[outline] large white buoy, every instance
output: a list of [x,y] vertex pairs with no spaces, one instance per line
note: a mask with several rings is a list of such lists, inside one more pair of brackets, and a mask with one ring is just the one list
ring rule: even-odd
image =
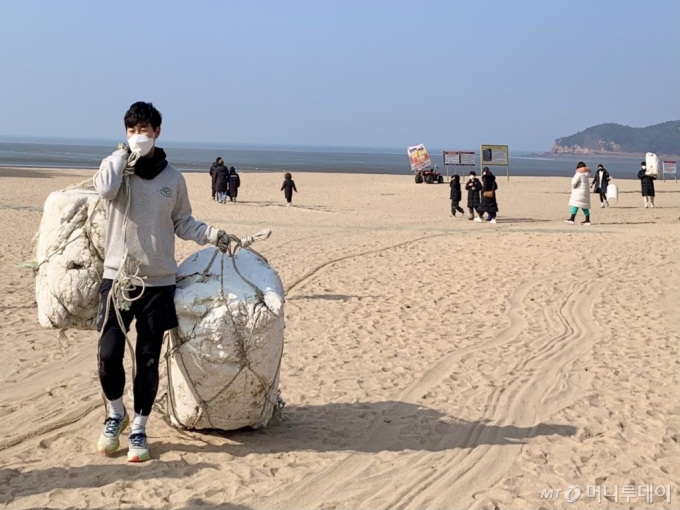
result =
[[608,202],[615,204],[618,202],[618,188],[615,184],[609,183],[607,187],[606,197]]
[[282,284],[277,274],[262,257],[248,250],[239,249],[233,258],[213,248],[207,248],[192,255],[179,266],[175,299],[179,327],[170,334],[168,375],[169,417],[175,426],[191,429],[210,428],[232,430],[247,426],[262,427],[270,420],[278,404],[279,373],[284,341],[284,297]]
[[94,190],[82,189],[68,189],[51,193],[45,203],[38,234],[35,254],[36,272],[36,298],[40,326],[47,328],[72,328],[84,330],[94,330],[99,299],[98,293],[103,272],[104,246],[106,231],[106,214],[104,202]]
[[655,153],[647,152],[645,158],[646,166],[646,170],[645,174],[656,178],[660,175],[661,169],[661,162],[659,157]]

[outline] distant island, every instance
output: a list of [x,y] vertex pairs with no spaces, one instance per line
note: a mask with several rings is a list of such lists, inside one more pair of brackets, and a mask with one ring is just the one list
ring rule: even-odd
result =
[[641,155],[647,152],[653,152],[659,155],[680,155],[680,120],[666,122],[642,128],[635,128],[615,123],[608,123],[594,126],[572,135],[557,139],[550,152],[553,156],[563,154],[580,155],[598,154],[605,155],[619,156]]

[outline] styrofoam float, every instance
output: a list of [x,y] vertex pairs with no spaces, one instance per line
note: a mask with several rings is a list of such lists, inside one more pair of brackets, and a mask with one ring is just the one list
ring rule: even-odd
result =
[[646,169],[645,174],[653,177],[658,178],[662,170],[660,158],[654,153],[648,152],[645,157]]
[[618,188],[615,184],[609,183],[607,187],[606,198],[607,196],[607,201],[612,203],[615,204],[618,202]]
[[35,257],[37,265],[36,276],[36,299],[40,326],[47,328],[72,328],[84,330],[94,329],[99,298],[98,294],[103,272],[104,246],[106,231],[106,214],[104,202],[94,190],[80,189],[69,189],[52,192],[46,200],[37,238]]
[[179,328],[171,333],[169,347],[168,415],[175,426],[191,429],[212,428],[230,430],[250,426],[255,428],[265,426],[277,407],[280,364],[284,346],[284,295],[281,281],[276,273],[263,258],[248,250],[238,250],[234,258],[238,274],[230,256],[217,252],[216,248],[207,248],[191,255],[179,266],[175,299]]

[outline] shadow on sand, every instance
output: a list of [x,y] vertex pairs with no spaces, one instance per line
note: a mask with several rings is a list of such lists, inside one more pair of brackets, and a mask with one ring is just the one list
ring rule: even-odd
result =
[[146,462],[143,467],[119,462],[110,462],[102,464],[90,464],[74,467],[55,467],[42,470],[32,470],[0,469],[0,504],[7,504],[18,498],[41,494],[52,491],[56,489],[63,490],[89,488],[96,488],[116,482],[152,480],[159,478],[167,478],[169,483],[181,478],[191,476],[204,469],[219,469],[219,465],[214,464],[200,463],[190,465],[183,461]]
[[287,299],[288,301],[301,300],[318,300],[337,301],[341,301],[346,302],[351,299],[378,299],[383,296],[367,296],[353,295],[331,294],[315,294],[313,295],[300,295],[291,297]]
[[538,219],[532,218],[511,218],[497,217],[497,223],[499,224],[504,223],[502,224],[523,223],[543,223],[552,222],[553,220]]
[[[436,452],[458,448],[474,448],[480,445],[499,445],[523,443],[536,436],[550,435],[573,436],[578,430],[572,425],[538,424],[532,427],[501,426],[491,424],[487,421],[466,421],[457,419],[433,409],[398,401],[386,401],[371,403],[333,403],[316,406],[287,407],[284,411],[288,419],[258,430],[243,429],[236,431],[209,431],[192,433],[192,439],[206,440],[204,445],[192,445],[163,442],[154,443],[154,450],[161,454],[172,451],[197,453],[204,452],[225,452],[237,456],[245,456],[253,453],[262,454],[272,454],[295,451],[313,451],[322,452],[345,451],[370,453],[411,450]],[[229,440],[230,444],[216,445],[206,442],[208,438],[219,438]]]
[[[538,424],[532,427],[500,426],[484,421],[465,421],[456,419],[429,408],[397,401],[369,403],[333,403],[316,406],[303,406],[286,408],[287,421],[273,423],[266,429],[255,430],[191,432],[169,434],[168,440],[151,439],[150,446],[154,460],[141,466],[129,465],[121,460],[73,467],[55,467],[42,470],[0,468],[0,504],[7,504],[19,498],[59,490],[86,488],[94,489],[114,483],[167,478],[167,484],[181,484],[181,479],[206,469],[217,470],[224,469],[224,465],[204,462],[188,463],[182,460],[162,460],[166,453],[223,454],[242,458],[252,454],[269,455],[299,451],[324,452],[339,451],[373,453],[388,451],[398,452],[407,450],[437,452],[458,448],[471,449],[481,445],[517,445],[538,436],[550,435],[573,436],[578,429],[570,425]],[[201,507],[204,502],[193,499],[185,508]],[[245,506],[221,506],[220,508],[247,510]]]

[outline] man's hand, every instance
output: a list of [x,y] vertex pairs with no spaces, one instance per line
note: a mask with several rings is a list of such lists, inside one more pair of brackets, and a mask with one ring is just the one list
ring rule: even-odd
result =
[[237,237],[222,230],[218,231],[216,247],[224,253],[228,253],[233,242],[235,247],[241,247],[241,240]]
[[126,166],[129,154],[126,150],[122,149],[118,149],[111,154],[108,159],[111,161],[113,170],[118,173],[122,173]]

